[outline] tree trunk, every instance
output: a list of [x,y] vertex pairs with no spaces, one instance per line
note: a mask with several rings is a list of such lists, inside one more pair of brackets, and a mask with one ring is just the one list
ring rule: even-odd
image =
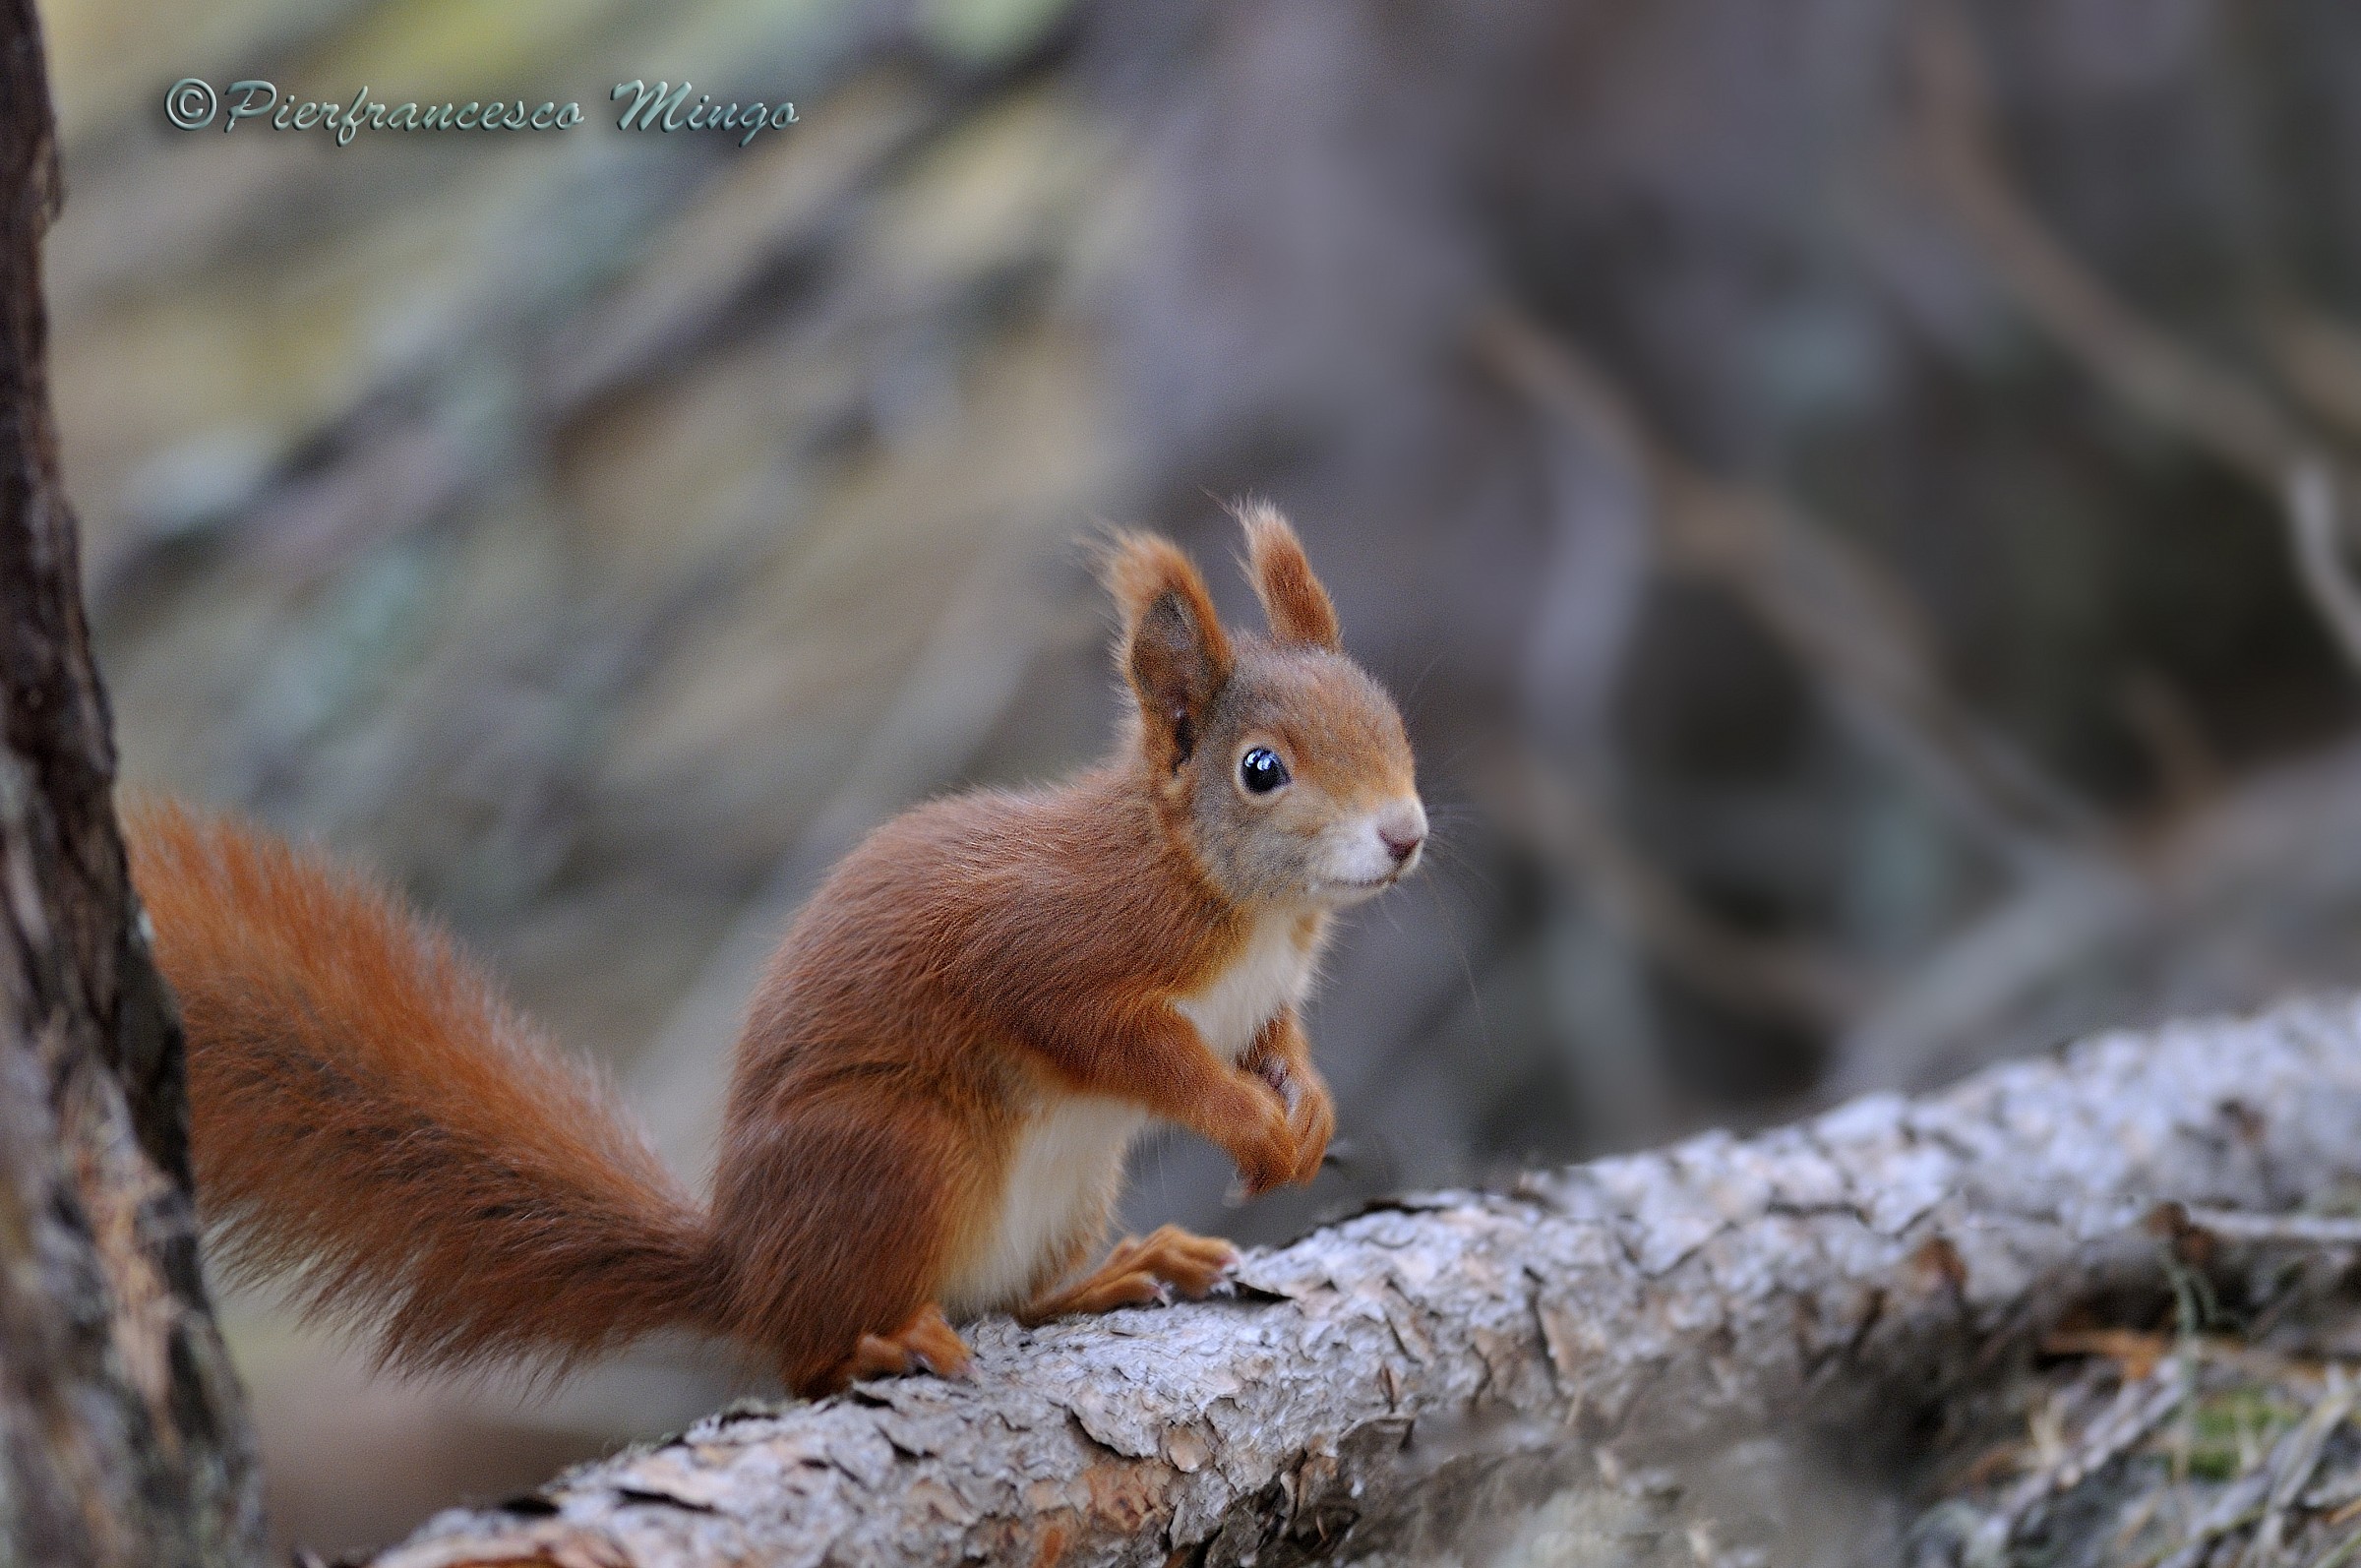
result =
[[200,1274],[186,1153],[186,1109],[177,1019],[148,956],[110,800],[114,763],[106,706],[91,659],[80,594],[75,527],[61,491],[47,383],[38,248],[60,193],[38,21],[29,0],[6,0],[0,16],[0,1559],[23,1564],[211,1564],[261,1560],[260,1507],[240,1394],[211,1317]]
[[2089,1042],[2058,1060],[2005,1066],[1932,1098],[1870,1097],[1807,1123],[1742,1141],[1723,1135],[1523,1180],[1508,1194],[1454,1194],[1386,1206],[1245,1261],[1240,1298],[1023,1329],[1001,1319],[977,1326],[974,1381],[879,1381],[819,1404],[725,1410],[673,1440],[586,1467],[505,1508],[445,1514],[377,1568],[451,1568],[457,1564],[1259,1563],[1323,1559],[1410,1564],[1903,1560],[1907,1504],[1937,1428],[1972,1426],[1979,1404],[2068,1309],[2098,1301],[2146,1326],[2189,1273],[2166,1247],[2188,1220],[2157,1228],[2161,1203],[2217,1215],[2211,1266],[2222,1279],[2250,1256],[2235,1218],[2288,1209],[2361,1177],[2361,1011],[2344,1002]]

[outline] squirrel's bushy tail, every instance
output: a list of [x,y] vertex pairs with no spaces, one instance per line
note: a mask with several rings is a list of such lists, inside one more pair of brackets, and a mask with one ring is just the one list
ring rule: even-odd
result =
[[291,1272],[308,1312],[374,1328],[383,1359],[405,1368],[461,1368],[514,1360],[555,1370],[655,1328],[706,1325],[720,1282],[707,1220],[595,1080],[565,1062],[449,937],[365,877],[233,819],[199,816],[168,801],[142,801],[125,814],[135,881],[153,921],[156,960],[178,996],[187,1036],[193,1148],[201,1208],[241,1277]]

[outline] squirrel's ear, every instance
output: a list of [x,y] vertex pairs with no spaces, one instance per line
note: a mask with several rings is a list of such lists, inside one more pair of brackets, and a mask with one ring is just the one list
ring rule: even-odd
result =
[[1231,672],[1232,652],[1199,573],[1173,544],[1150,534],[1117,534],[1103,557],[1103,574],[1122,617],[1121,668],[1139,702],[1148,756],[1169,771],[1186,762],[1202,733],[1207,713]]
[[1296,532],[1277,508],[1266,502],[1254,501],[1241,504],[1237,513],[1245,533],[1250,579],[1264,607],[1274,639],[1284,645],[1308,645],[1341,652],[1341,633],[1332,602],[1311,570]]

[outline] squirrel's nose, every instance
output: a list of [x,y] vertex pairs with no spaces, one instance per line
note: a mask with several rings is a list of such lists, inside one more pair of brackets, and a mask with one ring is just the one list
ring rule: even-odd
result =
[[1414,799],[1390,812],[1376,823],[1377,835],[1398,867],[1406,864],[1420,848],[1426,834],[1427,825],[1423,809]]

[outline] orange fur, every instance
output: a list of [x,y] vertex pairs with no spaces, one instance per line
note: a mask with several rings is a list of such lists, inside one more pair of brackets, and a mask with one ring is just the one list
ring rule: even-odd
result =
[[[156,922],[158,959],[185,1008],[201,1201],[248,1272],[304,1266],[301,1289],[319,1311],[377,1324],[385,1357],[407,1366],[469,1366],[521,1357],[561,1365],[660,1326],[689,1326],[748,1343],[802,1391],[872,1373],[965,1364],[941,1310],[1097,1310],[1139,1299],[1159,1282],[1201,1291],[1226,1244],[1172,1235],[1124,1244],[1098,1273],[1059,1289],[1103,1242],[1129,1135],[1146,1116],[1178,1121],[1227,1150],[1250,1192],[1314,1176],[1335,1119],[1294,1012],[1334,910],[1388,885],[1416,860],[1372,846],[1418,813],[1410,751],[1389,698],[1332,645],[1334,618],[1291,529],[1267,510],[1247,520],[1249,548],[1277,639],[1226,633],[1194,568],[1164,540],[1126,535],[1110,548],[1105,575],[1123,617],[1120,660],[1138,704],[1114,757],[1059,787],[941,799],[895,817],[847,856],[806,905],[760,980],[738,1050],[710,1211],[699,1212],[594,1084],[562,1062],[447,939],[363,879],[244,826],[158,805],[129,814],[136,877]],[[1290,781],[1257,794],[1241,780],[1241,757],[1259,747],[1284,759]]]
[[[1172,773],[1190,759],[1209,707],[1231,677],[1236,657],[1199,573],[1168,540],[1132,532],[1115,536],[1105,560],[1103,575],[1124,621],[1119,657],[1145,724],[1139,736],[1147,758],[1162,773]],[[1159,784],[1159,793],[1170,795],[1169,785]]]
[[1247,537],[1249,574],[1278,641],[1340,651],[1341,631],[1331,599],[1312,572],[1299,539],[1280,513],[1267,502],[1247,501],[1236,512]]
[[194,1170],[207,1218],[223,1234],[234,1271],[256,1277],[302,1266],[299,1293],[317,1313],[378,1324],[383,1357],[409,1368],[460,1367],[512,1357],[564,1364],[650,1329],[709,1318],[715,1257],[703,1218],[593,1081],[563,1063],[451,941],[367,880],[230,819],[198,817],[165,801],[126,812],[134,876],[153,922],[157,961],[178,995],[187,1034]]

